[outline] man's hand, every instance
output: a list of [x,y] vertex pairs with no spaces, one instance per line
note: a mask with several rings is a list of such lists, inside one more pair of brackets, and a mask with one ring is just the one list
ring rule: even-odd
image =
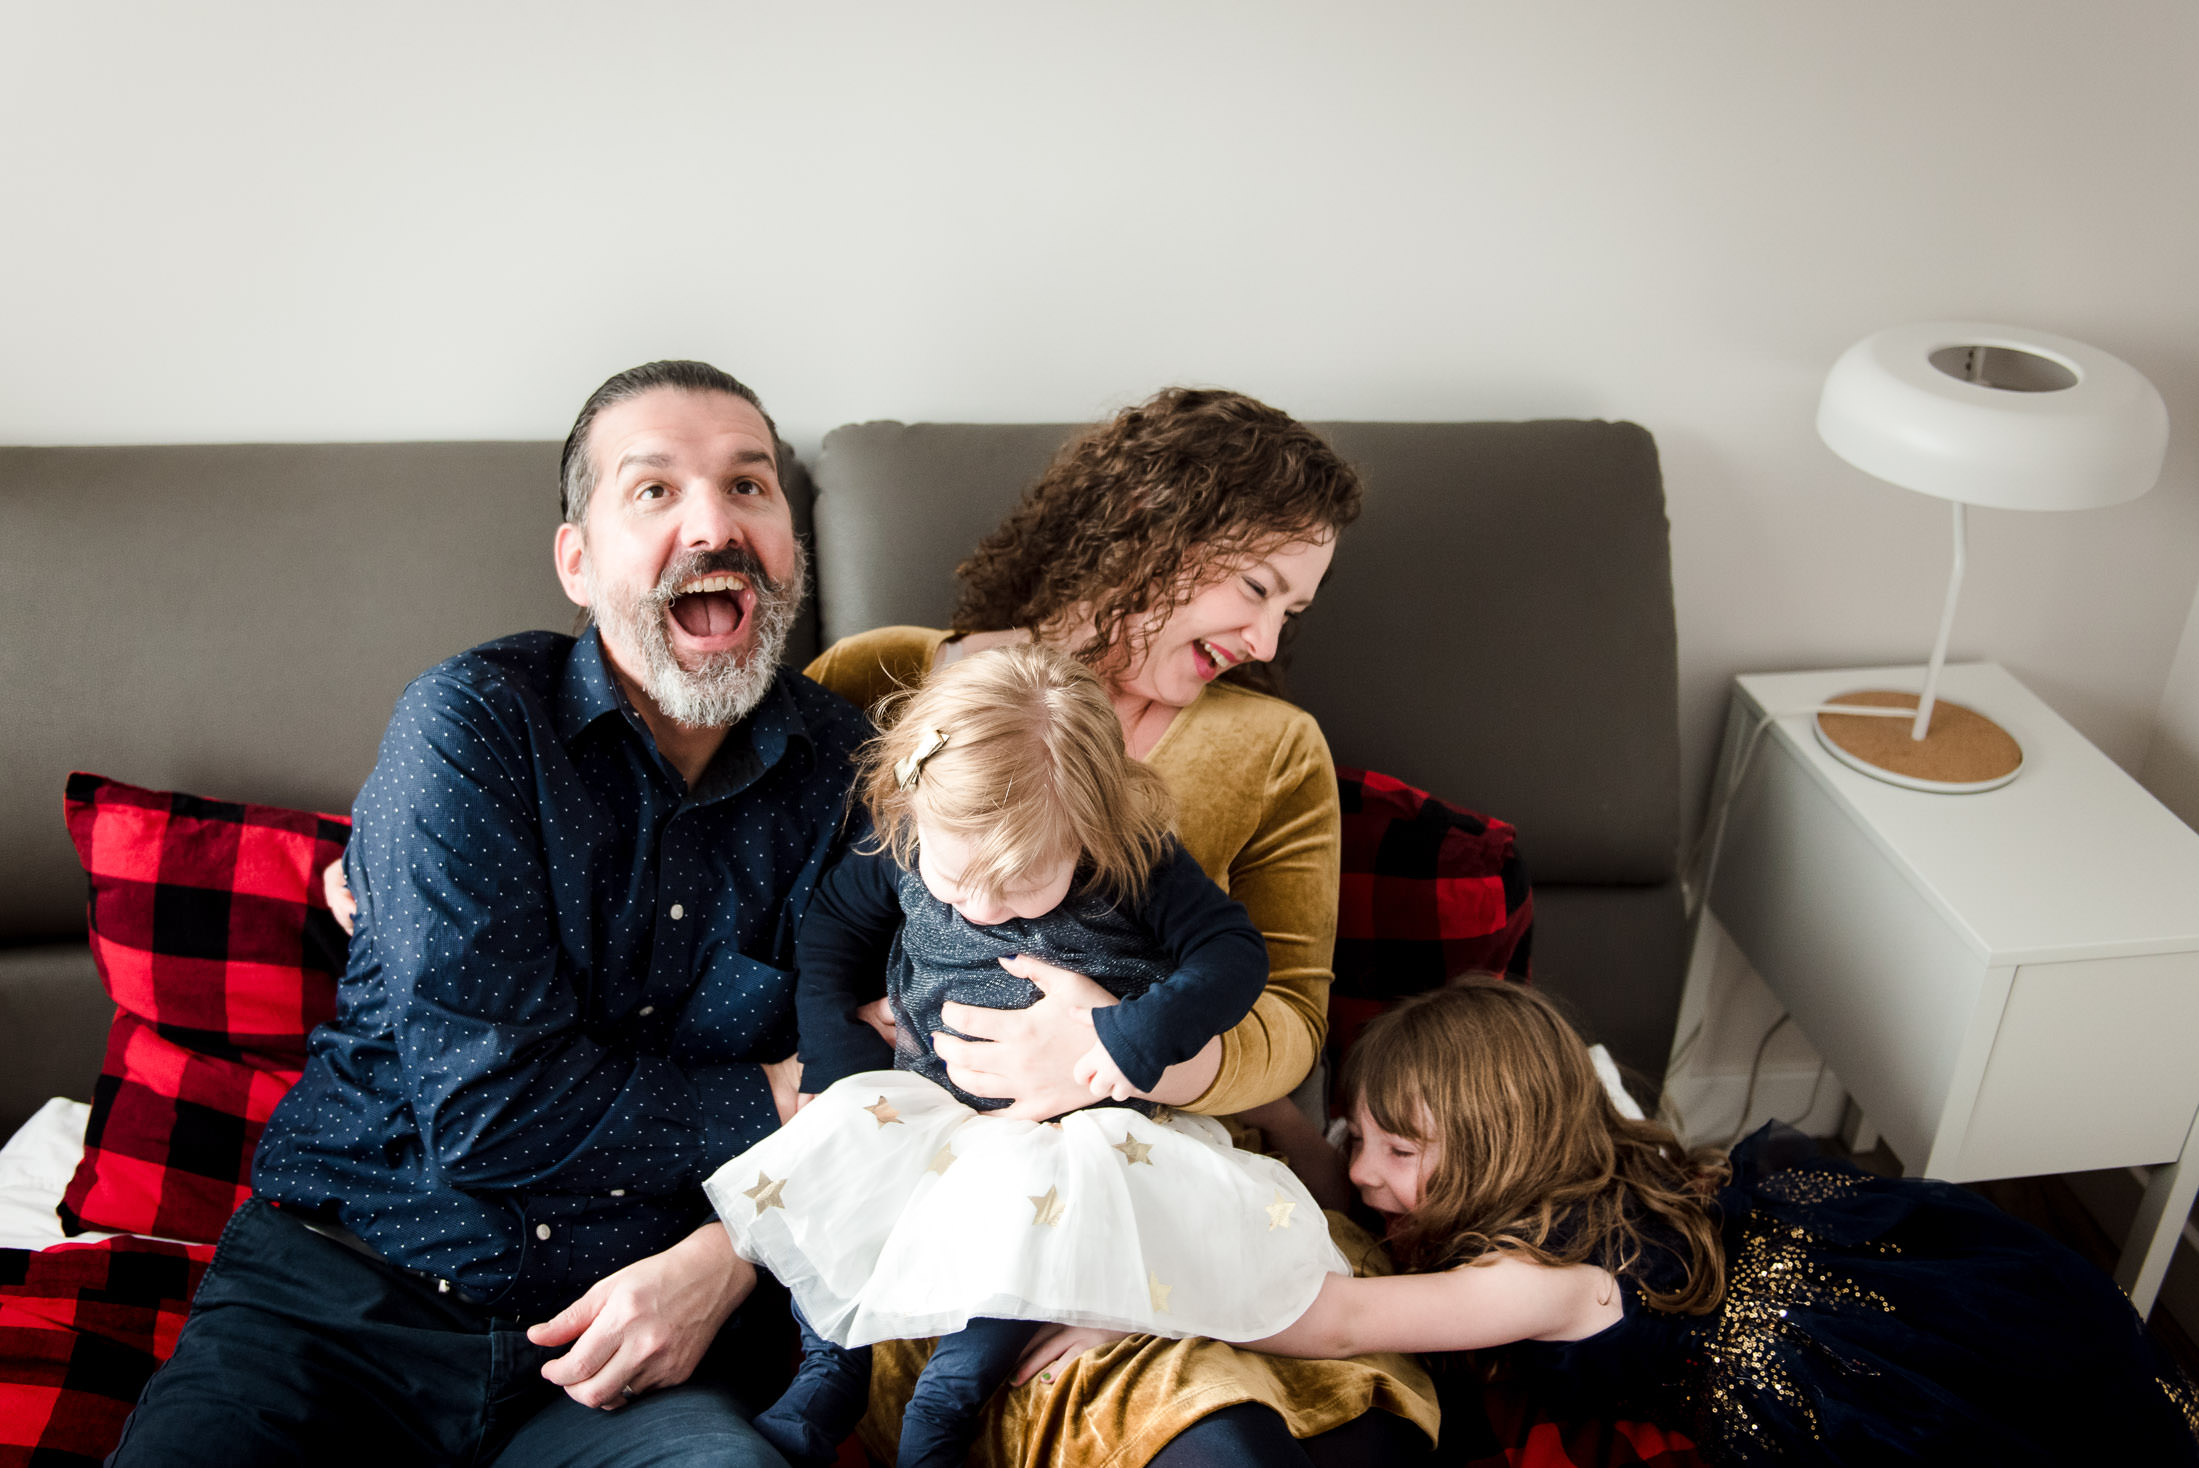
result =
[[339,857],[325,868],[322,877],[324,893],[330,910],[336,921],[346,934],[354,934],[357,905],[345,879],[343,858]]
[[558,1315],[529,1329],[528,1339],[540,1346],[572,1345],[570,1351],[542,1366],[542,1376],[584,1407],[611,1409],[651,1389],[674,1386],[688,1379],[719,1329],[756,1284],[755,1268],[736,1255],[722,1226],[712,1220],[673,1248],[638,1261],[606,1277]]
[[800,1085],[802,1070],[799,1055],[793,1055],[780,1062],[764,1063],[762,1068],[770,1088],[773,1101],[782,1125],[791,1120],[802,1104]]

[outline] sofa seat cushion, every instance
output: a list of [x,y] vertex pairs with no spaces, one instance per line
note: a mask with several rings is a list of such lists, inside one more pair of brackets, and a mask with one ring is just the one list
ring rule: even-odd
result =
[[102,1072],[95,1086],[84,1157],[60,1205],[65,1230],[106,1229],[211,1243],[249,1191],[251,1160],[266,1119],[302,1069],[307,1034],[332,1014],[347,941],[326,908],[318,873],[341,854],[349,827],[338,817],[147,790],[81,772],[68,780],[66,819],[90,885],[90,943],[102,982],[117,1006]]

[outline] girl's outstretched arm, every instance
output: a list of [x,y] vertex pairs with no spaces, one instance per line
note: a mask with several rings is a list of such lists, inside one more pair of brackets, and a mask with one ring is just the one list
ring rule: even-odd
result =
[[1328,1276],[1309,1310],[1278,1335],[1247,1343],[1246,1348],[1280,1356],[1342,1358],[1380,1351],[1425,1352],[1483,1349],[1525,1339],[1578,1340],[1619,1321],[1622,1311],[1617,1283],[1609,1273],[1592,1265],[1547,1266],[1513,1255],[1502,1255],[1441,1273],[1368,1277]]

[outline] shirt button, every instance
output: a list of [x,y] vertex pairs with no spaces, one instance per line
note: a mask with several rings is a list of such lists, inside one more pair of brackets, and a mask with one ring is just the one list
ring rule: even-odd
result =
[[642,1005],[638,1011],[638,1015],[642,1017],[647,1017],[651,1015],[655,1012],[655,1005]]
[[547,1223],[537,1225],[535,1233],[538,1240],[547,1241],[552,1237],[552,1230]]
[[669,916],[676,921],[684,918],[685,912],[683,905],[675,902],[669,909]]
[[615,1198],[621,1198],[626,1196],[626,1190],[622,1188],[615,1188],[609,1191],[609,1196]]

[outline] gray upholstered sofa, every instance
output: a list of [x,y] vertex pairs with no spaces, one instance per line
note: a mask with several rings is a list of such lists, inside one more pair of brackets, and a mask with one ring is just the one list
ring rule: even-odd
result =
[[[72,768],[207,796],[343,811],[368,770],[391,703],[410,676],[455,650],[513,630],[572,625],[550,567],[557,447],[541,443],[0,449],[0,1136],[53,1094],[88,1098],[110,1014],[82,940],[85,888],[61,820],[61,791]],[[1623,1061],[1655,1076],[1669,1044],[1682,970],[1674,625],[1662,490],[1650,436],[1626,423],[1328,424],[1323,431],[1366,474],[1369,501],[1296,645],[1288,675],[1293,695],[1320,718],[1339,761],[1380,770],[1514,822],[1537,887],[1536,972]],[[944,620],[954,564],[1040,470],[1067,426],[867,423],[833,431],[810,474],[792,476],[799,518],[815,539],[817,607],[797,633],[797,659],[833,638],[884,623]]]

